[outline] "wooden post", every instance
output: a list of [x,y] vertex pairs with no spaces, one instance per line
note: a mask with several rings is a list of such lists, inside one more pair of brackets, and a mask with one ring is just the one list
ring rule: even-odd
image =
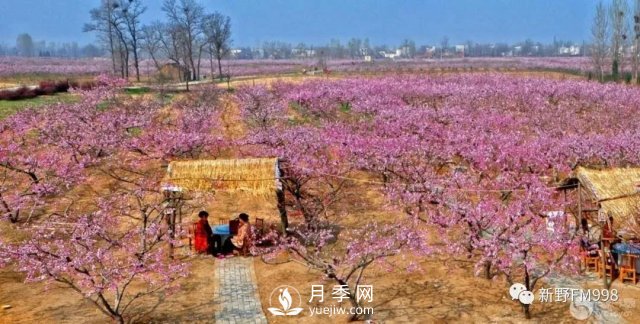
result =
[[613,272],[612,275],[611,281],[607,280],[607,270],[606,272],[607,262],[606,247],[608,244],[608,239],[606,239],[602,236],[601,235],[602,256],[602,260],[601,260],[603,267],[602,271],[603,279],[603,284],[605,288],[605,289],[609,289],[610,285],[613,280]]
[[282,226],[283,234],[287,235],[286,234],[286,231],[289,225],[288,222],[288,218],[286,210],[285,199],[285,194],[283,190],[278,190],[276,191],[277,199],[277,204],[280,216]]
[[176,237],[177,224],[176,223],[179,216],[181,221],[182,193],[175,191],[165,190],[164,192],[166,204],[163,214],[167,223],[169,234],[170,241],[169,244],[169,255],[172,260],[174,257],[174,241]]
[[578,214],[579,222],[580,220],[579,226],[582,226],[582,221],[583,217],[582,212],[582,191],[581,184],[582,183],[578,182]]
[[165,215],[168,228],[169,232],[169,236],[170,240],[169,245],[169,255],[172,260],[174,257],[174,247],[173,243],[175,236],[175,209],[172,202],[169,203],[169,208],[165,210]]
[[277,203],[277,207],[279,211],[281,222],[283,235],[286,236],[288,227],[289,227],[288,218],[286,210],[286,204],[284,188],[284,184],[282,180],[284,177],[284,173],[283,169],[280,164],[281,160],[279,158],[276,163],[277,163],[276,167],[278,171],[279,178],[280,184],[280,188],[276,188]]

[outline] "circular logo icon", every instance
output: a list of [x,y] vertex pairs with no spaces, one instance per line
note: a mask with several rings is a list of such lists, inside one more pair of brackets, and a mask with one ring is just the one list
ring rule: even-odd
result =
[[[282,285],[275,288],[271,293],[269,299],[269,306],[268,310],[272,315],[277,316],[294,316],[299,314],[303,309],[301,306],[301,298],[298,290],[293,287],[286,285]],[[274,299],[277,299],[277,303],[278,304],[274,303]],[[278,305],[280,307],[274,307],[274,305]],[[294,304],[297,300],[297,302],[294,306]]]
[[519,296],[521,292],[526,291],[526,287],[522,284],[518,283],[514,283],[509,289],[509,293],[513,301],[514,300],[518,300]]
[[570,303],[570,307],[569,310],[571,315],[576,319],[581,320],[585,320],[589,318],[593,312],[594,306],[592,302],[587,300],[577,299]]

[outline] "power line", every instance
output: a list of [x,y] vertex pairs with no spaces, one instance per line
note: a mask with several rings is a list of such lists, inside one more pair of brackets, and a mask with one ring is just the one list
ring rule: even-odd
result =
[[[215,179],[203,177],[175,178],[168,180],[172,181],[197,180],[202,180],[214,182],[239,182],[262,181],[276,181],[291,178],[284,176],[286,177],[274,178],[244,179]],[[300,169],[320,175],[335,178],[356,182],[378,185],[386,185],[389,183],[386,182],[348,177],[334,174],[327,173],[302,167],[299,167]],[[474,189],[466,188],[444,188],[442,190],[464,192],[498,192],[496,193],[515,191],[528,191],[532,189],[520,188],[485,189],[476,188]],[[544,187],[544,189],[551,190],[555,190],[574,187],[574,185],[563,185],[559,186],[550,186]],[[534,188],[538,190],[542,188]]]

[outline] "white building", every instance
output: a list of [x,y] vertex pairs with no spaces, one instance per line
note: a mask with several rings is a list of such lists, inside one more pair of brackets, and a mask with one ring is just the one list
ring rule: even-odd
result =
[[558,54],[561,55],[577,56],[580,55],[581,51],[581,50],[580,46],[574,45],[573,45],[566,47],[567,46],[563,46],[558,49]]

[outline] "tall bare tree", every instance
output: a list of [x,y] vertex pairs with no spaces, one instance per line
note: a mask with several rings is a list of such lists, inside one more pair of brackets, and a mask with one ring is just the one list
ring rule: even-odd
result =
[[187,64],[190,70],[191,80],[199,78],[199,62],[201,55],[201,51],[203,47],[202,32],[201,26],[204,15],[204,8],[194,0],[165,0],[163,4],[162,9],[167,16],[169,27],[173,33],[177,33],[173,40],[182,42],[180,45],[183,49]]
[[140,70],[139,65],[140,59],[139,59],[141,31],[141,23],[140,18],[147,8],[142,4],[142,0],[121,0],[117,9],[116,13],[120,15],[122,19],[122,22],[127,34],[127,40],[129,44],[129,48],[134,57],[134,66],[136,74],[136,80],[140,82]]
[[600,1],[596,7],[596,12],[591,30],[592,38],[592,45],[591,52],[593,65],[598,78],[601,82],[604,80],[604,73],[606,61],[608,54],[608,22],[607,11],[603,3]]
[[16,48],[20,56],[29,57],[30,57],[34,56],[35,52],[34,42],[31,36],[27,33],[23,33],[18,36],[16,40]]
[[441,39],[441,44],[440,59],[444,58],[443,57],[443,56],[447,50],[447,49],[449,46],[449,40],[448,36],[444,36],[442,40]]
[[113,30],[113,26],[111,23],[111,18],[113,15],[114,7],[113,0],[102,0],[100,6],[91,10],[90,15],[91,22],[84,25],[83,30],[85,32],[97,32],[100,40],[105,43],[108,50],[111,56],[112,64],[112,71],[115,75],[117,71],[116,60],[116,55],[115,34]]
[[222,81],[223,76],[222,69],[221,60],[229,55],[231,40],[231,25],[229,17],[216,12],[215,13],[206,15],[203,21],[202,28],[208,47],[208,51],[210,56],[211,76],[213,77],[214,73],[213,60],[214,56],[217,61],[219,77]]
[[90,15],[91,22],[84,25],[83,31],[88,32],[97,32],[100,39],[107,43],[111,54],[114,74],[119,68],[121,76],[124,78],[128,77],[129,51],[129,43],[126,31],[126,26],[123,19],[120,0],[102,0],[100,6],[91,10]]
[[349,52],[350,58],[353,59],[360,57],[362,54],[362,40],[358,38],[351,38],[348,43],[347,45]]
[[624,56],[627,43],[628,33],[628,28],[627,15],[629,11],[626,0],[613,0],[610,7],[611,27],[611,42],[612,64],[612,73],[615,79],[618,76],[620,71],[624,71]]
[[160,61],[163,57],[167,57],[166,51],[166,40],[164,39],[165,31],[165,25],[158,21],[156,21],[148,25],[143,26],[141,30],[141,47],[142,51],[149,55],[158,71],[160,71],[162,67]]
[[634,80],[638,83],[638,69],[640,62],[640,0],[635,0],[634,3],[633,26],[633,40],[632,63],[632,72]]

